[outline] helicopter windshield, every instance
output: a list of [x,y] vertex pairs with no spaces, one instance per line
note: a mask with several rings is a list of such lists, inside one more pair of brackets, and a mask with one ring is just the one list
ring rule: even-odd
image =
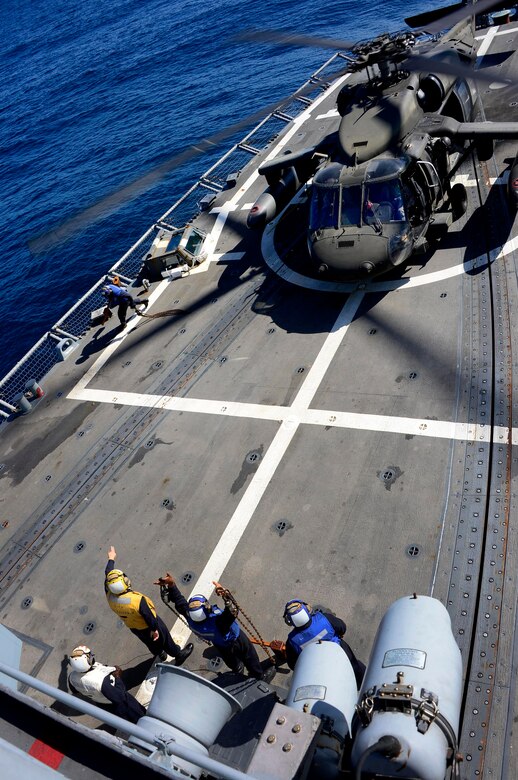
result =
[[339,183],[341,168],[339,164],[334,163],[326,167],[315,176],[312,192],[310,215],[310,230],[315,230],[325,228],[337,228],[340,202],[340,187]]
[[361,187],[357,185],[346,187],[345,185],[342,189],[341,208],[341,215],[340,222],[341,226],[359,225],[361,221],[360,217],[361,213]]
[[390,179],[383,181],[365,181],[364,188],[363,213],[363,219],[364,223],[371,225],[377,222],[385,223],[406,221],[406,216],[400,183],[398,179]]

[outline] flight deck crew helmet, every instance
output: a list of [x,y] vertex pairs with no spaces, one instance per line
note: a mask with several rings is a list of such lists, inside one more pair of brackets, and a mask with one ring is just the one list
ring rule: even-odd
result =
[[95,659],[89,647],[85,646],[78,646],[72,650],[69,657],[69,661],[74,671],[82,673],[88,672],[95,663]]
[[283,616],[286,624],[292,626],[299,628],[304,626],[310,621],[312,609],[310,605],[298,599],[294,599],[286,603]]
[[210,607],[208,601],[205,596],[197,594],[190,598],[188,604],[189,616],[193,621],[198,622],[205,620],[210,610]]
[[131,583],[129,579],[122,570],[117,569],[113,569],[106,575],[106,586],[110,592],[116,595],[120,595],[131,588]]

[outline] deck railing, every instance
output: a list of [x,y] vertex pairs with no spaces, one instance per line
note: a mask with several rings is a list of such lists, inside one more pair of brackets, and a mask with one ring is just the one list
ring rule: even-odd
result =
[[[28,381],[33,380],[39,383],[57,363],[62,361],[63,345],[81,339],[90,326],[92,312],[104,305],[105,300],[101,290],[107,278],[116,274],[130,285],[137,277],[162,222],[173,228],[182,227],[200,211],[200,203],[203,197],[210,193],[216,194],[226,188],[229,178],[238,174],[256,154],[265,149],[274,140],[284,127],[306,109],[332,82],[334,73],[343,67],[342,54],[336,53],[325,62],[299,89],[304,89],[314,85],[314,91],[301,97],[296,97],[280,111],[275,111],[264,118],[240,141],[233,146],[212,166],[199,179],[108,271],[91,289],[82,296],[0,381],[0,424],[18,411],[17,398],[25,391]],[[326,70],[326,79],[321,78]]]

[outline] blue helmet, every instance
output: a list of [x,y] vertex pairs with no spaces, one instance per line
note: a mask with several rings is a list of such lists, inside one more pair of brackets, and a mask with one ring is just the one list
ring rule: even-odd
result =
[[283,616],[284,620],[287,625],[293,626],[299,628],[303,627],[309,623],[311,619],[312,607],[307,603],[299,599],[294,599],[286,603]]

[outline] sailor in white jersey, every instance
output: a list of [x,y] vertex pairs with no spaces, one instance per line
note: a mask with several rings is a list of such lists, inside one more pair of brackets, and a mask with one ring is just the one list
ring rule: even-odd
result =
[[[69,660],[72,670],[68,679],[70,687],[73,691],[99,704],[106,706],[117,715],[130,721],[136,723],[146,712],[145,708],[128,692],[127,687],[132,687],[144,678],[151,662],[145,662],[146,669],[139,669],[144,665],[124,671],[115,666],[107,666],[95,661],[92,651],[86,646],[78,646],[70,652]],[[137,668],[141,672],[135,675]]]

